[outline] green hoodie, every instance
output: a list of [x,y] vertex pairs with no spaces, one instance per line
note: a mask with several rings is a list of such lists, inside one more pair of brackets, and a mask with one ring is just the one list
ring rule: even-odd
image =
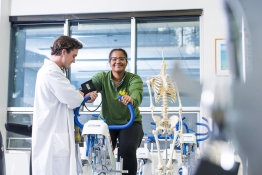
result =
[[109,126],[113,124],[115,125],[119,124],[120,125],[125,124],[129,121],[130,117],[130,113],[128,107],[117,100],[119,96],[124,94],[128,95],[133,99],[134,103],[133,105],[135,113],[135,121],[142,123],[142,116],[138,107],[139,107],[142,101],[143,87],[143,82],[141,78],[137,75],[129,72],[125,72],[125,74],[123,78],[116,89],[114,86],[114,83],[111,75],[111,71],[107,72],[103,72],[99,73],[92,77],[92,81],[96,88],[97,92],[101,92],[102,96],[102,109],[100,113],[100,117],[104,118]]

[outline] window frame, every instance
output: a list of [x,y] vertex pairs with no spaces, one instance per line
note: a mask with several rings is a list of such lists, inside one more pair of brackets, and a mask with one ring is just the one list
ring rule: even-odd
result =
[[[56,15],[48,15],[26,16],[10,16],[9,19],[12,25],[11,29],[12,31],[10,39],[13,41],[14,31],[13,27],[21,26],[36,25],[54,25],[58,24],[60,25],[64,25],[64,35],[70,35],[70,23],[72,22],[90,20],[95,20],[118,19],[122,19],[127,18],[131,20],[131,51],[130,58],[131,56],[130,65],[130,72],[135,73],[137,72],[137,18],[152,17],[182,16],[184,17],[197,16],[201,17],[203,9],[196,9],[194,10],[181,10],[165,11],[143,12],[135,12],[113,13],[106,13],[88,14]],[[29,114],[33,114],[34,107],[7,107],[7,113],[15,113],[22,114],[26,113]],[[197,107],[183,107],[183,112],[190,113],[198,113],[198,122],[200,119],[201,111],[200,113],[201,106]],[[11,67],[14,65],[13,60],[13,54],[10,50],[9,82],[10,85],[13,75],[12,72],[14,67]],[[148,107],[139,107],[142,115],[151,113],[151,109]],[[170,113],[175,113],[179,111],[179,107],[169,107]],[[202,49],[200,40],[200,82],[201,80],[201,70],[202,64],[201,57]],[[155,113],[159,113],[163,110],[161,107],[156,107],[154,111]],[[91,115],[85,108],[80,114],[86,114]],[[200,27],[200,36],[201,34],[201,18],[199,19]],[[14,48],[14,44],[12,41],[11,44],[10,49]],[[67,74],[70,80],[70,68]],[[99,109],[91,114],[100,112],[100,107]],[[97,107],[90,107],[89,110],[93,110]]]

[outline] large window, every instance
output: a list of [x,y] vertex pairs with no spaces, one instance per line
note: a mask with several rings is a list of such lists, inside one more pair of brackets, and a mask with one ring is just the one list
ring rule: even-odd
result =
[[[84,82],[88,80],[94,75],[99,72],[103,71],[107,72],[111,69],[109,65],[109,54],[112,49],[117,48],[122,48],[126,50],[129,56],[130,50],[130,42],[131,28],[130,19],[128,20],[102,20],[96,21],[94,20],[86,22],[73,22],[71,28],[70,32],[72,37],[76,38],[83,44],[84,48],[80,50],[75,62],[71,67],[70,81],[78,88]],[[127,67],[127,72],[131,68]],[[130,56],[128,59],[130,60]]]
[[[23,135],[10,132],[7,132],[7,144],[6,148],[9,149],[31,149],[31,138],[27,137]],[[7,122],[10,123],[20,124],[25,125],[31,125],[32,117],[32,112],[8,112],[7,118]]]
[[[50,48],[57,37],[66,33],[80,41],[84,47],[79,50],[75,63],[71,65],[67,75],[72,84],[78,89],[82,83],[88,80],[97,73],[103,71],[107,72],[111,70],[108,62],[108,56],[110,51],[115,48],[122,48],[126,50],[128,55],[128,63],[127,71],[136,73],[142,77],[144,84],[143,102],[140,108],[143,116],[143,130],[150,136],[152,128],[150,122],[153,121],[149,112],[149,97],[148,88],[146,82],[147,78],[160,74],[162,58],[163,56],[167,65],[166,73],[172,76],[174,64],[179,64],[187,76],[192,77],[198,81],[200,80],[199,17],[195,17],[135,18],[130,18],[94,20],[73,20],[69,21],[69,27],[64,28],[64,24],[17,24],[12,26],[10,65],[9,87],[8,110],[8,122],[23,124],[30,124],[33,111],[35,83],[37,72],[43,64],[45,58],[50,59]],[[199,102],[183,93],[183,89],[179,89],[183,107],[184,114],[188,117],[188,121],[192,123],[191,127],[195,128],[194,123],[198,120],[199,106]],[[8,144],[10,149],[19,149],[28,148],[30,144],[30,140],[22,136],[16,134],[8,133]],[[91,118],[91,113],[86,111],[81,114],[80,122],[85,122]],[[177,112],[178,103],[173,104],[169,103],[170,115]],[[161,103],[153,105],[157,107],[155,113],[161,117]],[[96,107],[99,103],[88,104],[88,107]],[[95,113],[99,113],[100,109]]]
[[[167,66],[166,69],[166,74],[173,75],[173,69],[175,64],[179,64],[185,74],[199,81],[200,79],[200,64],[199,41],[199,17],[175,18],[157,18],[137,19],[137,73],[142,77],[144,84],[144,95],[143,102],[141,106],[145,107],[149,106],[149,98],[148,89],[146,83],[147,78],[155,76],[160,74],[161,66],[163,57]],[[199,101],[189,97],[185,94],[183,94],[183,89],[179,89],[182,105],[187,107],[194,106],[199,106]],[[170,103],[169,102],[169,106],[178,106],[178,102],[174,104]],[[163,104],[159,103],[154,105],[159,107]]]
[[59,25],[36,25],[32,26],[22,25],[17,25],[12,27],[12,38],[11,42],[12,44],[11,48],[10,67],[9,78],[8,107],[33,107],[34,94],[36,75],[39,69],[43,64],[45,58],[50,59],[50,47],[53,43],[56,38],[64,33],[63,24]]

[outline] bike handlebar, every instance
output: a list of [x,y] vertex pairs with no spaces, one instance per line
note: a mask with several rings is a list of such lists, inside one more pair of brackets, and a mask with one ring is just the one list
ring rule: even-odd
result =
[[[128,103],[127,105],[129,109],[130,113],[130,118],[129,122],[123,125],[108,125],[108,128],[111,130],[115,130],[128,128],[129,127],[133,124],[135,117],[134,109],[131,103]],[[80,106],[75,109],[74,114],[74,121],[76,125],[82,129],[83,129],[83,124],[80,123],[78,119],[80,107],[85,104],[85,102],[91,99],[88,95],[87,98],[86,96]],[[119,99],[123,98],[121,97],[123,96],[119,96]]]

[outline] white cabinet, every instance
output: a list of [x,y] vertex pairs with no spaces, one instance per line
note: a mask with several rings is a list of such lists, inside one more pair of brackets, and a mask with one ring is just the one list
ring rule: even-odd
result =
[[6,175],[29,175],[30,163],[30,152],[28,151],[15,151],[11,150],[5,153],[6,169]]

